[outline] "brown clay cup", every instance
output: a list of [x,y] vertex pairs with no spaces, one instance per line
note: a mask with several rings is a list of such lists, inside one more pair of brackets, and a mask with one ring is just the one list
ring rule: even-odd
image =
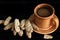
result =
[[54,7],[48,4],[42,3],[44,4],[40,4],[36,6],[34,10],[34,14],[31,15],[29,19],[30,21],[36,24],[39,28],[39,30],[33,30],[37,33],[42,34],[48,34],[52,33],[57,29],[59,24],[59,20],[55,14],[53,13],[55,13],[55,9],[53,8]]

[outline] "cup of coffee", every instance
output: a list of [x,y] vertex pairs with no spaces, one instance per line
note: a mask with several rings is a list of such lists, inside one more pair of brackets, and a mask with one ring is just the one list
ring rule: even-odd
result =
[[58,18],[55,14],[54,15],[55,11],[54,7],[48,4],[44,3],[42,4],[40,4],[36,6],[34,10],[34,14],[29,17],[29,20],[34,23],[35,23],[35,26],[36,24],[39,28],[39,30],[33,30],[36,32],[42,34],[48,34],[52,33],[58,28],[59,22]]

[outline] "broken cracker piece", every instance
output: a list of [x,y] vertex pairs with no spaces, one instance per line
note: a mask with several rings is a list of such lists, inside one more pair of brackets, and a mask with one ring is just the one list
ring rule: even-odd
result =
[[16,32],[19,32],[20,30],[19,24],[20,25],[19,19],[15,19],[14,23]]
[[52,39],[53,37],[54,36],[48,35],[44,35],[44,39]]
[[32,26],[30,22],[30,20],[26,20],[25,28],[26,27]]
[[15,37],[17,33],[14,29],[13,32],[13,33]]
[[23,30],[21,30],[18,32],[19,36],[23,36]]
[[0,24],[3,24],[4,22],[4,20],[0,20]]
[[38,26],[33,23],[32,22],[32,26],[34,30],[39,30]]
[[12,23],[8,24],[8,25],[4,27],[4,30],[8,30],[8,29],[12,28],[13,23]]
[[24,18],[22,21],[21,19],[21,23],[20,26],[23,31],[25,29],[24,25],[25,27],[25,22],[26,20]]
[[25,30],[27,31],[31,31],[29,30],[33,29],[31,24],[29,20],[27,20],[25,26]]
[[29,32],[26,32],[27,37],[30,38],[33,36],[31,34],[33,33]]
[[7,17],[4,23],[4,25],[8,25],[11,19],[12,19],[10,15],[9,17]]

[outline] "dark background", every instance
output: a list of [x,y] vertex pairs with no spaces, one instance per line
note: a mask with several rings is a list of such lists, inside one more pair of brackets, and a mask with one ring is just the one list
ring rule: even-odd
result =
[[[19,0],[15,1],[11,1],[13,0],[7,1],[3,1],[1,0],[0,3],[0,19],[4,19],[5,20],[8,16],[12,16],[12,20],[13,22],[15,18],[19,18],[20,20],[24,19],[28,19],[30,15],[34,13],[34,10],[35,6],[39,5],[37,4],[46,3],[51,4],[55,9],[55,13],[58,17],[60,20],[59,14],[60,16],[60,1],[58,0],[23,0],[17,1]],[[24,31],[24,35],[21,37],[18,36],[18,33],[15,37],[13,34],[11,30],[5,31],[3,30],[4,26],[5,25],[0,25],[0,40],[43,40],[43,35],[35,33],[35,32],[32,33],[32,37],[33,38],[29,39],[28,38],[25,33]],[[60,26],[55,32],[50,35],[53,35],[55,37],[51,40],[60,40]]]

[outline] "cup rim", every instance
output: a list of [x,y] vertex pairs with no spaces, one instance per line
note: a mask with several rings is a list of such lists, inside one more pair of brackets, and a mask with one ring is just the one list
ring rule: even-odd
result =
[[[38,5],[37,5],[34,10],[35,17],[36,16],[39,18],[43,18],[44,19],[49,18],[53,16],[55,11],[54,7],[49,4],[43,3]],[[39,7],[40,8],[45,5],[51,7],[53,11],[52,10],[52,14],[47,17],[42,17],[38,15],[36,11],[37,11]]]

